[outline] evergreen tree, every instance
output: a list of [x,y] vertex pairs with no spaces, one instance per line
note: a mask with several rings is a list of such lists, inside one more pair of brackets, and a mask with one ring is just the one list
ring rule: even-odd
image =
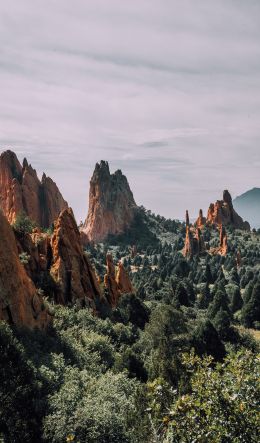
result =
[[250,299],[246,302],[245,302],[241,312],[241,320],[245,327],[254,327],[256,322],[260,322],[260,282],[258,282],[254,287]]
[[243,300],[240,293],[239,287],[236,287],[233,293],[230,305],[230,310],[231,308],[232,313],[234,313],[241,309],[243,305]]
[[209,306],[208,311],[208,316],[210,319],[214,319],[217,314],[220,310],[222,307],[222,310],[227,312],[229,315],[230,316],[231,315],[230,310],[228,306],[228,302],[227,295],[223,292],[220,290],[218,290],[214,297],[212,302]]
[[225,348],[219,337],[218,333],[209,319],[199,324],[199,325],[195,330],[193,334],[192,343],[194,347],[197,354],[201,356],[206,354],[211,355],[214,359],[218,360],[222,360],[225,355]]

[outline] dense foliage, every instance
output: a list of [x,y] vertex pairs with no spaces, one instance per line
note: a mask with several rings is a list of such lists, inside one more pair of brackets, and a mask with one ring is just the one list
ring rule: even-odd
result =
[[[116,309],[99,306],[99,315],[95,315],[88,309],[54,306],[47,285],[38,288],[45,291],[54,314],[54,323],[47,333],[17,329],[0,322],[0,350],[1,354],[0,375],[0,430],[5,442],[46,442],[59,443],[68,441],[97,443],[206,442],[226,443],[256,442],[258,434],[257,409],[259,394],[257,382],[259,363],[257,359],[258,345],[253,336],[257,337],[260,322],[260,234],[228,230],[229,250],[227,257],[207,254],[187,261],[181,253],[185,232],[184,224],[157,216],[142,208],[136,219],[136,224],[125,238],[110,239],[108,243],[88,247],[87,252],[102,279],[105,272],[105,255],[108,250],[112,251],[115,261],[121,259],[130,274],[137,293],[122,296]],[[218,230],[206,228],[204,236],[210,246],[217,246]],[[237,264],[236,255],[240,251],[241,263]]]

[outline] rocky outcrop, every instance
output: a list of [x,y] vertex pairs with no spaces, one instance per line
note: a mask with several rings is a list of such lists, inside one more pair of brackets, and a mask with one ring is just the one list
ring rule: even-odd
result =
[[80,234],[71,209],[64,209],[61,213],[54,225],[54,232],[51,239],[52,259],[52,264],[50,270],[50,274],[57,285],[56,302],[65,304],[78,302],[81,306],[94,306],[95,299],[101,297],[100,288],[93,268],[88,258],[84,253],[82,248]]
[[223,193],[223,200],[218,200],[215,204],[211,203],[209,207],[206,221],[208,225],[212,224],[216,225],[220,227],[221,225],[226,226],[230,225],[238,229],[246,230],[250,230],[250,226],[248,222],[243,220],[236,212],[233,207],[232,199],[230,194],[226,189]]
[[118,268],[116,276],[116,280],[119,291],[122,294],[127,294],[134,293],[134,289],[128,273],[124,267],[121,261],[118,264]]
[[0,157],[0,207],[10,223],[14,223],[18,215],[23,213],[30,217],[37,225],[48,228],[54,221],[62,210],[68,206],[54,182],[44,174],[40,182],[36,172],[25,158],[22,166],[13,152],[9,150],[2,153]]
[[203,212],[201,208],[199,211],[199,215],[195,223],[195,226],[200,229],[201,229],[205,226],[206,222],[206,218],[203,216]]
[[106,257],[107,272],[104,277],[104,285],[106,290],[106,294],[107,300],[112,307],[116,307],[119,299],[122,294],[127,294],[134,293],[135,291],[130,279],[128,272],[125,269],[121,261],[118,264],[117,269],[115,268],[112,255],[109,252]]
[[228,243],[226,230],[224,226],[222,225],[221,224],[220,231],[220,247],[219,254],[225,256],[227,254],[228,250]]
[[222,225],[220,225],[219,228],[219,246],[215,248],[211,248],[209,252],[213,255],[217,255],[218,254],[222,256],[226,256],[228,252],[228,242],[227,233],[225,227]]
[[116,279],[115,267],[113,261],[112,255],[107,253],[106,260],[107,271],[104,277],[104,286],[106,290],[106,296],[109,303],[113,308],[117,305],[120,295],[120,293],[118,285]]
[[27,273],[37,286],[40,285],[44,272],[45,274],[49,270],[52,258],[51,241],[51,237],[49,234],[41,232],[39,228],[35,228],[32,234],[15,231],[16,242],[17,244],[18,250]]
[[187,258],[192,258],[193,256],[201,254],[205,252],[205,246],[202,234],[200,228],[198,227],[195,229],[189,225],[189,215],[187,210],[186,212],[186,232],[185,243],[183,251],[183,255]]
[[0,212],[0,319],[5,320],[12,324],[19,326],[26,326],[30,328],[36,327],[42,329],[46,328],[50,321],[50,317],[44,305],[41,297],[37,292],[36,288],[32,281],[28,276],[19,258],[18,251],[14,234],[5,216]]
[[135,214],[136,205],[126,177],[122,174],[121,170],[117,170],[114,174],[110,174],[108,162],[103,161],[97,163],[92,177],[90,182],[89,201],[89,208],[87,218],[82,228],[82,238],[89,241],[100,242],[107,238],[110,235],[117,235],[123,233],[130,226]]

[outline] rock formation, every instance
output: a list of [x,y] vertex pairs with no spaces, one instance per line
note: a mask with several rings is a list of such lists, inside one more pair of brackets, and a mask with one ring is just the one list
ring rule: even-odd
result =
[[89,201],[89,208],[87,218],[81,230],[83,239],[88,239],[88,241],[101,242],[109,235],[115,235],[123,233],[130,226],[135,214],[136,205],[126,177],[122,174],[121,170],[117,170],[114,174],[110,174],[108,162],[103,161],[97,163],[92,177],[90,182]]
[[19,326],[26,326],[31,328],[36,327],[43,329],[49,324],[50,317],[44,305],[41,297],[37,292],[36,288],[32,281],[28,276],[19,258],[18,251],[14,234],[5,216],[0,212],[0,319],[5,320],[12,324]]
[[211,248],[209,252],[211,253],[209,254],[215,255],[220,254],[218,255],[226,256],[228,251],[228,240],[226,231],[225,227],[221,224],[219,227],[219,246],[214,248]]
[[129,276],[123,265],[121,261],[118,264],[117,271],[115,268],[112,256],[109,252],[106,257],[107,271],[104,277],[104,285],[106,289],[108,302],[112,307],[116,307],[119,299],[122,294],[133,293],[135,292]]
[[236,212],[233,207],[232,199],[230,194],[226,189],[223,193],[223,200],[218,200],[215,204],[211,203],[208,210],[207,219],[207,224],[213,224],[219,226],[223,225],[224,226],[230,225],[236,228],[246,230],[250,230],[250,226],[248,222],[243,220]]
[[203,216],[203,212],[201,208],[199,211],[199,215],[195,223],[195,226],[199,228],[200,229],[201,229],[205,226],[206,222],[206,218]]
[[186,212],[186,231],[185,244],[183,252],[184,256],[188,258],[192,258],[193,256],[201,254],[205,252],[205,246],[202,234],[200,228],[198,227],[195,229],[189,225],[189,215],[187,210]]
[[224,226],[222,224],[220,227],[220,248],[219,252],[220,254],[225,256],[227,254],[228,250],[228,243],[226,230]]
[[10,223],[14,223],[19,214],[24,213],[40,226],[48,228],[54,221],[62,210],[68,206],[64,200],[55,183],[43,173],[41,182],[39,179],[36,172],[25,158],[22,166],[16,156],[12,151],[9,150],[2,153],[0,157],[0,207]]
[[119,288],[116,280],[115,267],[113,261],[112,255],[111,254],[107,254],[106,258],[107,272],[104,277],[104,285],[107,291],[107,296],[109,304],[113,307],[117,305],[120,294]]
[[34,230],[32,234],[15,231],[16,243],[17,243],[18,251],[21,256],[25,254],[25,258],[23,261],[24,266],[29,277],[33,280],[36,285],[40,282],[44,272],[47,273],[50,267],[52,258],[51,241],[51,237],[49,234],[41,232],[38,228]]
[[133,285],[132,284],[128,273],[124,267],[121,261],[118,264],[118,268],[116,276],[116,280],[118,287],[120,293],[123,294],[133,293],[134,291]]
[[56,302],[64,304],[78,302],[81,306],[89,305],[93,306],[95,299],[101,297],[100,288],[94,271],[89,260],[83,250],[79,231],[71,209],[64,209],[61,213],[54,225],[54,232],[51,239],[52,259],[52,263],[50,273],[57,285],[57,291]]

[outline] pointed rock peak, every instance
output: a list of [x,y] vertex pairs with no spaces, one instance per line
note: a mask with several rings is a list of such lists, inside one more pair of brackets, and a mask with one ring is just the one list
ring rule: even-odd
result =
[[96,163],[93,175],[91,180],[100,179],[101,179],[107,176],[109,177],[110,176],[110,172],[109,165],[107,161],[102,160],[98,163]]
[[9,162],[14,161],[18,162],[18,159],[16,155],[13,151],[9,150],[8,150],[1,152],[0,159],[2,160],[9,161],[11,161]]
[[186,217],[185,215],[186,223],[186,227],[189,227],[190,224],[189,219],[189,213],[187,209],[186,211]]
[[51,180],[41,183],[36,172],[28,162],[26,158],[23,161],[23,165],[20,164],[15,153],[9,150],[2,153],[0,157],[0,205],[5,215],[10,223],[14,223],[19,213],[24,213],[37,223],[40,226],[48,228],[58,216],[60,212],[67,204],[63,199],[56,185]]
[[41,182],[44,183],[46,181],[47,177],[45,173],[45,171],[42,176]]
[[88,241],[100,242],[107,238],[108,235],[116,235],[124,233],[126,229],[130,226],[134,218],[136,207],[137,207],[126,177],[119,170],[112,174],[110,174],[108,162],[102,160],[100,163],[97,163],[92,177],[90,182],[89,199],[89,208],[87,218],[81,230]]
[[84,253],[81,243],[80,234],[71,208],[66,208],[60,214],[54,225],[54,231],[51,240],[52,255],[53,257],[50,273],[53,279],[57,283],[56,301],[63,304],[78,302],[83,306],[87,305],[91,305],[96,297],[100,297],[100,288],[93,268],[87,257]]
[[224,190],[223,193],[223,201],[229,205],[230,206],[232,206],[232,198],[228,190]]
[[24,158],[23,161],[23,166],[22,164],[24,170],[26,168],[28,167],[29,167],[29,166],[28,162],[26,158]]
[[122,170],[121,169],[117,169],[119,170],[116,170],[114,174],[117,176],[123,176]]

